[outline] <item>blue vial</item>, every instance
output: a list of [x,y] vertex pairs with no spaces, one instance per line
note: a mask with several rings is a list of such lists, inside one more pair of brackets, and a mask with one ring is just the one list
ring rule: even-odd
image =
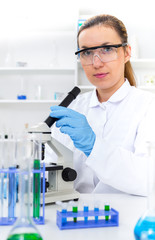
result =
[[[99,207],[97,203],[94,207],[94,212],[99,212]],[[99,221],[98,220],[98,216],[95,216],[95,222]]]
[[[83,209],[84,213],[89,211],[89,207],[86,205],[84,205]],[[88,217],[84,217],[84,221],[87,222],[88,221]]]

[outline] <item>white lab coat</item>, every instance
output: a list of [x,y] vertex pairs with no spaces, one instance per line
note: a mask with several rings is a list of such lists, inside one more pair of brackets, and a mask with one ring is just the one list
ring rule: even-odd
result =
[[[77,178],[75,181],[75,189],[82,193],[95,193],[124,192],[137,195],[147,195],[147,165],[148,159],[146,156],[146,141],[155,137],[155,99],[154,94],[140,90],[130,85],[127,79],[124,84],[113,94],[107,102],[100,103],[96,95],[96,90],[79,95],[76,100],[73,101],[69,107],[85,115],[89,123],[96,135],[96,140],[92,151],[88,158],[84,153],[74,147],[73,143],[69,136],[61,133],[55,126],[52,129],[52,136],[58,140],[70,149],[74,151],[74,166],[77,172]],[[46,159],[49,157],[48,148],[46,151]]]

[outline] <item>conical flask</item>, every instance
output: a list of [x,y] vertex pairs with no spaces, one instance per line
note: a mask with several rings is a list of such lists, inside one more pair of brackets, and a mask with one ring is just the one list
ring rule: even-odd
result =
[[30,193],[31,181],[30,181],[32,169],[31,168],[32,163],[31,150],[31,141],[27,139],[24,140],[20,141],[19,141],[17,146],[18,150],[19,157],[20,156],[22,161],[21,161],[19,173],[19,189],[20,197],[19,201],[20,205],[19,213],[19,217],[15,223],[8,236],[7,240],[43,240],[43,239],[37,229],[32,219],[32,216],[30,216]]
[[155,240],[155,142],[149,142],[147,145],[148,153],[148,157],[147,155],[148,160],[147,169],[147,177],[148,183],[147,190],[148,188],[147,205],[147,209],[142,216],[138,221],[134,229],[134,235],[136,240]]

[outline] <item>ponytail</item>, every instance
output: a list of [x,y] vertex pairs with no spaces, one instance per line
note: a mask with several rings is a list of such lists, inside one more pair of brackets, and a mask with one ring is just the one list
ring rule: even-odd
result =
[[135,86],[136,88],[136,84],[135,75],[130,61],[128,61],[125,65],[125,70],[124,74],[125,78],[127,78],[131,86]]

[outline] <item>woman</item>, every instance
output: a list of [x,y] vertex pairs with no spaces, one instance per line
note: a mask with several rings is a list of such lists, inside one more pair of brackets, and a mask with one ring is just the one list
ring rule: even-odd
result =
[[78,43],[79,51],[74,53],[80,57],[81,64],[88,79],[96,88],[94,91],[82,94],[67,108],[57,106],[51,107],[51,111],[50,116],[58,118],[56,125],[52,131],[54,137],[68,147],[74,151],[74,163],[78,176],[75,182],[75,188],[80,192],[92,192],[96,193],[113,192],[124,192],[139,195],[147,195],[146,184],[147,171],[146,173],[147,163],[145,143],[154,131],[154,118],[153,113],[155,104],[153,94],[136,89],[136,83],[130,62],[131,48],[128,42],[128,36],[124,25],[120,20],[113,16],[107,15],[99,15],[87,20],[81,27],[78,34]]

